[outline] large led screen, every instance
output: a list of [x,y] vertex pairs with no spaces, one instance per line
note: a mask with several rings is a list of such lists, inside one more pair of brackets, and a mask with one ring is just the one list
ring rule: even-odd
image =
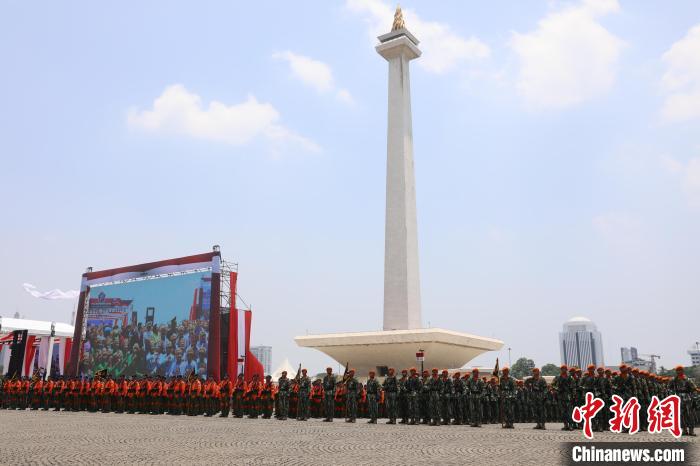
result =
[[112,377],[145,375],[171,377],[179,375],[187,376],[193,372],[202,376],[207,375],[207,366],[211,293],[211,271],[131,281],[95,286],[90,289],[85,338],[79,373],[84,376],[90,376],[99,371],[106,370]]

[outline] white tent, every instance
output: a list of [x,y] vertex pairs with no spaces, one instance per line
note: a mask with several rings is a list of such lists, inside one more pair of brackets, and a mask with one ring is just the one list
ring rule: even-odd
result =
[[275,381],[281,377],[283,371],[286,371],[289,378],[295,377],[298,369],[292,366],[287,358],[285,358],[282,363],[272,374],[272,380]]
[[44,321],[40,321],[24,319],[17,319],[4,317],[0,317],[0,330],[3,334],[10,333],[16,330],[28,330],[28,335],[47,336],[51,333],[51,325],[54,324],[55,337],[73,337],[74,327],[71,325],[59,322]]

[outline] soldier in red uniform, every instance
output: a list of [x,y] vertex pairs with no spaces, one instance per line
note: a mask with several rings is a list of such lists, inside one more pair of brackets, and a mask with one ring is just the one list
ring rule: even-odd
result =
[[202,383],[198,377],[193,377],[193,378],[188,385],[187,412],[187,416],[197,416],[201,411],[202,389]]
[[55,384],[55,379],[51,378],[43,385],[42,408],[45,411],[49,410],[51,406],[52,406],[54,402],[53,397],[53,392]]
[[209,376],[206,381],[203,385],[203,400],[205,416],[209,417],[213,416],[218,408],[218,386],[215,382],[213,378]]
[[23,377],[20,386],[19,400],[20,402],[20,409],[25,410],[29,405],[30,400],[29,399],[29,395],[31,383],[27,377]]
[[312,384],[310,395],[310,407],[311,417],[316,418],[320,418],[323,410],[323,403],[324,393],[322,385],[320,379],[315,379]]
[[104,390],[104,382],[102,377],[98,377],[93,380],[91,385],[90,392],[90,412],[97,412],[101,408],[101,404]]
[[132,378],[129,382],[128,388],[127,399],[127,413],[133,414],[137,411],[138,407],[138,394],[140,391],[140,382],[136,378]]
[[31,403],[31,410],[38,410],[42,404],[44,382],[42,379],[38,379],[32,384],[31,389],[32,396]]
[[220,417],[228,417],[230,412],[231,404],[231,397],[233,393],[233,384],[229,378],[227,374],[219,384],[219,392],[220,410],[221,412]]
[[65,394],[66,382],[63,377],[59,377],[59,378],[54,385],[52,393],[52,398],[54,402],[54,411],[60,411],[65,405]]
[[176,379],[173,391],[173,395],[174,413],[172,413],[176,415],[180,415],[184,412],[185,408],[185,400],[187,393],[187,384],[184,379],[180,375]]
[[271,375],[267,375],[261,389],[260,394],[260,406],[263,419],[270,419],[272,416],[273,410],[275,389],[275,385],[272,383],[272,379]]
[[238,418],[242,418],[244,414],[244,397],[247,390],[247,385],[244,379],[244,374],[239,374],[235,383],[233,397],[232,401],[232,405],[234,417]]
[[116,412],[121,413],[125,412],[127,408],[127,401],[129,393],[129,381],[122,375],[117,382],[116,399]]
[[248,386],[245,395],[245,399],[249,418],[257,418],[259,414],[259,403],[262,385],[257,374],[254,374],[251,382]]
[[112,377],[108,377],[104,384],[100,401],[100,407],[103,413],[108,413],[115,409],[116,409],[116,405],[115,398],[117,390],[117,384]]
[[149,412],[150,406],[150,388],[152,384],[152,380],[146,376],[143,376],[139,386],[138,399],[138,409],[141,414],[145,414]]

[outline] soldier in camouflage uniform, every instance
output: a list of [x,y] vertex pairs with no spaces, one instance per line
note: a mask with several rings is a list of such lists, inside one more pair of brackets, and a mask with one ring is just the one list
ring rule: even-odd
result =
[[440,394],[442,390],[440,378],[438,376],[438,369],[432,369],[432,374],[427,382],[427,386],[429,394],[429,405],[430,425],[433,426],[440,425]]
[[421,383],[420,402],[421,424],[428,424],[430,420],[429,399],[429,392],[428,382],[430,378],[429,372],[427,370],[423,370],[422,374]]
[[500,398],[498,388],[498,380],[495,376],[491,378],[488,387],[489,405],[490,419],[490,423],[496,423],[501,422],[500,403],[499,404]]
[[[572,380],[573,385],[572,402],[572,413],[574,407],[578,406],[582,406],[585,402],[583,392],[581,386],[581,370],[577,367],[573,367],[569,369],[569,375]],[[583,426],[582,422],[576,423],[572,421],[573,428],[580,430]]]
[[420,423],[420,399],[422,387],[422,383],[415,368],[411,368],[409,378],[406,384],[406,387],[408,394],[410,417],[411,418],[409,424],[414,425]]
[[552,386],[556,393],[559,405],[560,414],[564,425],[562,429],[568,431],[574,430],[574,425],[571,414],[573,409],[572,402],[572,398],[574,394],[574,381],[569,375],[566,364],[560,367],[560,375],[556,376],[552,384]]
[[369,371],[369,378],[366,384],[366,389],[368,408],[368,412],[370,419],[367,423],[373,424],[377,424],[378,408],[378,400],[381,394],[381,387],[379,383],[375,378],[375,371]]
[[594,426],[594,430],[601,432],[607,430],[610,411],[609,407],[612,401],[612,388],[609,376],[610,372],[608,369],[607,374],[603,367],[598,367],[596,371],[597,373],[595,380],[594,391],[595,396],[603,400],[606,408],[602,409],[593,420]]
[[334,417],[335,405],[335,400],[334,400],[336,385],[336,378],[332,371],[332,367],[326,367],[326,374],[323,379],[322,384],[324,395],[324,411],[325,417],[324,422],[332,422]]
[[509,367],[504,367],[502,371],[502,376],[500,380],[498,391],[499,392],[503,415],[503,419],[501,419],[502,424],[502,428],[514,428],[514,404],[517,391],[515,380],[509,376]]
[[395,374],[394,368],[389,368],[388,375],[385,379],[382,384],[385,395],[385,402],[388,420],[387,424],[396,424],[397,412],[397,399],[399,387]]
[[546,399],[549,391],[545,380],[540,375],[540,368],[533,368],[532,373],[532,377],[525,382],[528,389],[529,397],[532,403],[536,425],[534,429],[545,430],[546,414]]
[[452,411],[454,420],[453,423],[455,425],[461,425],[463,422],[463,399],[465,390],[465,386],[464,382],[460,377],[460,372],[456,372],[453,376],[452,384],[453,388]]
[[485,388],[484,383],[479,376],[479,371],[475,367],[472,371],[472,375],[468,382],[467,389],[469,393],[470,410],[471,426],[474,427],[481,427],[482,417],[482,411],[481,400],[484,395]]
[[524,388],[524,384],[522,380],[516,380],[516,394],[514,402],[515,422],[520,423],[529,422],[529,418],[527,414],[527,407],[526,392]]
[[362,388],[360,383],[355,377],[355,372],[352,368],[348,373],[345,385],[346,389],[346,422],[355,423],[357,416],[357,400]]
[[471,424],[470,411],[469,381],[470,381],[469,373],[467,371],[462,378],[463,391],[462,396],[462,424],[467,425]]
[[278,406],[279,412],[277,418],[280,420],[287,420],[289,413],[289,396],[291,388],[291,384],[289,379],[287,377],[287,372],[283,371],[281,376],[278,380],[278,391],[277,395],[278,399]]
[[401,419],[400,424],[407,424],[408,420],[408,394],[406,389],[406,385],[408,378],[408,371],[404,368],[401,372],[402,376],[398,381],[398,414]]
[[442,422],[443,425],[449,425],[452,417],[452,401],[454,394],[454,389],[452,381],[447,370],[443,370],[441,379],[440,380],[441,385],[440,396],[440,409],[443,421]]
[[692,380],[685,375],[683,365],[675,367],[676,375],[668,384],[669,391],[680,398],[681,404],[680,408],[681,412],[681,426],[683,430],[683,435],[688,436],[697,436],[694,432],[695,423],[693,409],[693,397],[696,392],[696,387]]
[[309,409],[311,385],[311,380],[307,374],[307,369],[302,369],[302,374],[298,381],[298,397],[297,420],[303,421],[307,421],[309,417]]
[[623,363],[620,367],[620,374],[613,378],[613,392],[621,397],[626,401],[636,395],[635,385],[631,374],[630,368]]

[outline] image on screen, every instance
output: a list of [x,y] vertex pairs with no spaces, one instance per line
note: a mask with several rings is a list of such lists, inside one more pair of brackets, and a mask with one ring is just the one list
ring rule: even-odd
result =
[[105,370],[113,377],[142,375],[172,377],[179,375],[184,377],[194,373],[204,377],[207,372],[207,366],[211,293],[211,272],[199,272],[188,274],[96,286],[90,289],[83,353],[79,370],[82,376],[91,376],[96,372]]

